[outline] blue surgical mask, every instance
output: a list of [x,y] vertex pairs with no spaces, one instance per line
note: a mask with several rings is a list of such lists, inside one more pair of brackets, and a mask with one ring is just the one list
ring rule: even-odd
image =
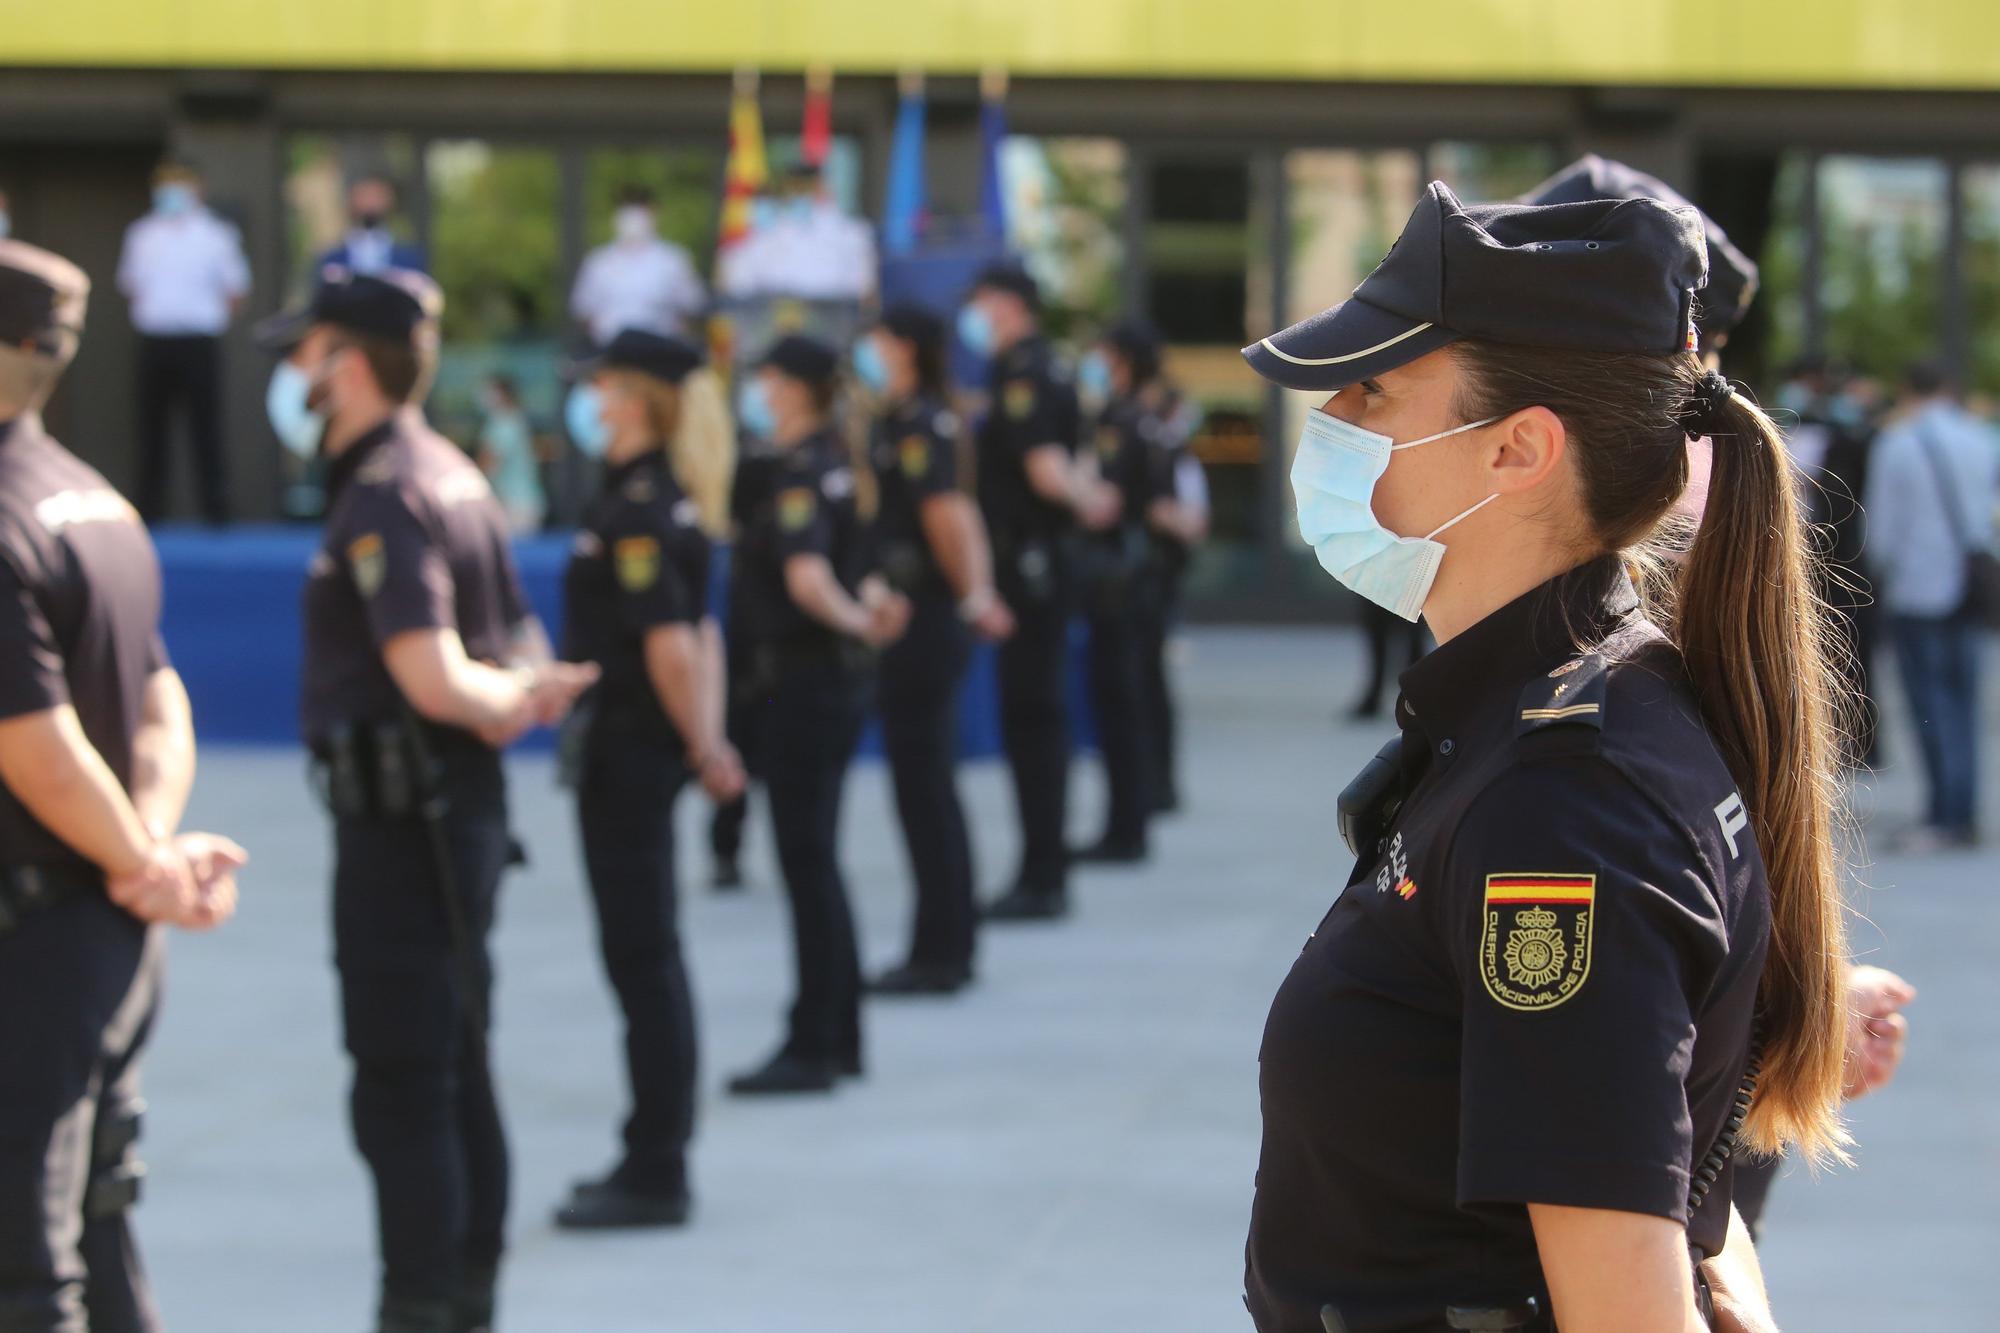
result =
[[8,212],[4,209],[0,209],[0,239],[5,239],[10,235],[11,223]]
[[856,375],[871,391],[879,395],[888,393],[890,385],[889,371],[875,339],[871,337],[863,337],[853,348],[852,361]]
[[739,395],[738,408],[739,422],[751,435],[769,441],[775,433],[776,421],[769,397],[768,387],[760,378],[746,380]]
[[1308,412],[1291,471],[1300,534],[1328,572],[1352,591],[1410,621],[1418,620],[1447,548],[1434,538],[1499,497],[1491,495],[1422,537],[1402,537],[1384,527],[1375,516],[1371,499],[1393,451],[1412,448],[1489,425],[1500,418],[1492,417],[1401,444],[1316,409]]
[[957,332],[960,339],[971,352],[982,358],[992,357],[995,345],[996,336],[991,319],[983,307],[976,304],[969,304],[961,308],[957,321]]
[[154,209],[164,216],[178,216],[192,211],[196,203],[196,197],[192,188],[183,182],[168,182],[155,187],[153,194]]
[[756,197],[750,203],[750,223],[753,230],[760,230],[768,228],[776,222],[779,216],[779,209],[777,201],[769,197]]
[[610,436],[603,423],[601,396],[594,383],[583,381],[573,386],[565,402],[565,427],[573,446],[586,457],[600,458],[608,451]]
[[292,454],[303,459],[312,459],[319,451],[326,424],[324,415],[308,407],[313,377],[291,361],[283,361],[274,370],[267,389],[267,417],[280,443]]
[[1111,369],[1108,360],[1101,352],[1093,351],[1084,356],[1078,365],[1077,386],[1082,395],[1101,401],[1108,400],[1113,394]]

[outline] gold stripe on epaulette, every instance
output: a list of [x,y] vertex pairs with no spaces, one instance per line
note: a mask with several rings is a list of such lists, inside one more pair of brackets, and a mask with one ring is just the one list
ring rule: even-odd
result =
[[1600,706],[1595,703],[1587,703],[1558,708],[1544,708],[1524,709],[1521,714],[1522,720],[1556,720],[1598,713]]

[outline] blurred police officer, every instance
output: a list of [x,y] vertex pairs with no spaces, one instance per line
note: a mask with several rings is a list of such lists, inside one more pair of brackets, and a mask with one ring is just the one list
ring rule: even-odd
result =
[[218,525],[229,518],[222,408],[222,338],[249,291],[250,275],[238,229],[205,206],[200,175],[190,165],[169,161],[155,172],[152,210],[127,228],[118,268],[118,286],[130,303],[131,322],[140,339],[138,396],[142,463],[137,504],[149,522],[164,513],[169,482],[170,436],[176,410],[183,411],[194,458],[204,519]]
[[1117,518],[1117,495],[1075,457],[1081,428],[1077,396],[1039,331],[1040,292],[1031,276],[1019,268],[999,264],[980,273],[958,320],[958,335],[971,351],[991,360],[989,408],[977,440],[977,491],[992,540],[997,589],[1015,615],[1018,629],[999,649],[1001,727],[1022,829],[1021,867],[1009,892],[986,908],[991,920],[1053,919],[1067,912],[1068,853],[1065,844],[1070,735],[1066,694],[1067,632],[1074,597],[1070,542],[1077,523],[1101,528]]
[[399,239],[390,225],[398,207],[395,186],[388,177],[372,173],[357,177],[348,188],[348,227],[339,244],[323,254],[315,264],[316,272],[332,265],[360,274],[373,274],[391,268],[423,272],[428,270],[423,248]]
[[1206,539],[1209,528],[1210,502],[1205,470],[1191,443],[1202,418],[1202,408],[1161,372],[1138,391],[1158,424],[1154,446],[1165,454],[1164,472],[1171,480],[1170,494],[1153,499],[1146,517],[1153,540],[1155,595],[1143,601],[1141,667],[1146,723],[1153,739],[1155,813],[1171,813],[1182,808],[1178,772],[1178,718],[1167,662],[1168,636],[1176,618],[1182,585],[1195,549]]
[[1074,854],[1078,862],[1137,863],[1148,855],[1148,825],[1159,801],[1154,788],[1160,769],[1156,748],[1161,741],[1148,715],[1145,652],[1161,592],[1149,519],[1155,504],[1173,499],[1171,460],[1163,425],[1141,394],[1159,372],[1160,348],[1157,336],[1142,324],[1129,321],[1110,328],[1083,361],[1079,376],[1083,390],[1100,405],[1091,436],[1096,467],[1119,498],[1117,521],[1083,538],[1084,594],[1089,627],[1091,695],[1108,791],[1106,823],[1101,838]]
[[1012,631],[1012,616],[994,589],[988,541],[977,509],[958,486],[959,423],[944,401],[947,330],[942,320],[917,306],[891,306],[854,348],[855,372],[880,401],[871,429],[871,459],[880,500],[875,526],[880,566],[890,585],[911,600],[913,612],[909,629],[881,658],[880,703],[883,737],[916,893],[916,910],[908,959],[870,983],[876,994],[943,994],[959,990],[972,979],[977,917],[971,844],[956,784],[958,689],[969,661],[972,632],[999,641]]
[[0,238],[0,1013],[0,1215],[0,1328],[37,1333],[119,1333],[159,1328],[125,1216],[138,1197],[139,1061],[157,1002],[163,951],[158,925],[207,930],[233,913],[241,848],[213,835],[176,833],[193,775],[194,743],[187,697],[158,636],[162,584],[154,550],[131,505],[44,432],[39,411],[78,347],[89,288],[83,272],[50,252]]
[[589,252],[580,268],[571,295],[571,313],[587,327],[594,346],[603,346],[623,328],[636,328],[652,332],[682,334],[707,306],[707,292],[686,250],[658,235],[654,198],[650,189],[635,185],[622,189],[612,218],[613,238]]
[[608,464],[601,491],[588,508],[566,573],[564,657],[599,663],[602,675],[564,728],[564,774],[573,788],[603,961],[623,1011],[632,1110],[624,1125],[624,1156],[606,1178],[580,1184],[555,1218],[559,1227],[586,1228],[683,1224],[691,1207],[686,1157],[695,1121],[696,1023],[678,927],[673,806],[690,778],[719,799],[741,794],[741,762],[722,735],[723,645],[707,601],[711,537],[725,526],[733,442],[719,387],[697,348],[677,338],[626,329],[587,367],[600,433],[585,446]]
[[846,447],[830,426],[839,363],[835,351],[816,340],[792,334],[772,345],[745,386],[738,412],[746,429],[770,442],[781,453],[775,483],[743,529],[735,556],[742,564],[741,603],[730,608],[736,633],[743,635],[765,703],[763,771],[794,930],[797,988],[784,1041],[767,1063],[730,1081],[730,1092],[740,1095],[818,1093],[862,1072],[859,962],[852,914],[838,862],[839,810],[847,770],[860,735],[869,681],[870,653],[899,637],[908,621],[910,604],[867,573],[867,542],[857,502],[857,478]]
[[461,1333],[490,1327],[507,1196],[508,1156],[484,1050],[491,972],[486,948],[501,873],[511,851],[499,750],[534,725],[555,721],[595,675],[588,667],[555,664],[517,581],[503,514],[483,476],[463,451],[428,429],[419,407],[435,373],[440,296],[427,277],[398,270],[363,276],[328,269],[307,310],[266,324],[264,337],[291,350],[270,395],[274,429],[295,437],[316,432],[329,463],[327,533],[306,582],[302,724],[335,825],[334,925],[347,1048],[355,1063],[351,1107],[357,1145],[375,1177],[382,1260],[381,1333]]

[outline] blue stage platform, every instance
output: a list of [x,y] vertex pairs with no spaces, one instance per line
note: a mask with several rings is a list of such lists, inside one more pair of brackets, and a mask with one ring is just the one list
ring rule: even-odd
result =
[[[297,743],[297,693],[301,658],[300,593],[307,566],[320,538],[311,526],[243,526],[222,531],[169,527],[155,531],[166,588],[164,631],[170,652],[192,698],[199,736],[207,742],[283,745]],[[975,654],[961,698],[961,747],[968,757],[987,757],[1000,752],[993,651],[983,645]],[[515,553],[529,596],[557,641],[561,632],[561,577],[569,547],[568,536],[554,535],[518,541]],[[1079,740],[1087,733],[1080,650],[1072,684]],[[716,605],[721,606],[722,561],[717,561]],[[877,746],[872,727],[863,747],[871,753]]]

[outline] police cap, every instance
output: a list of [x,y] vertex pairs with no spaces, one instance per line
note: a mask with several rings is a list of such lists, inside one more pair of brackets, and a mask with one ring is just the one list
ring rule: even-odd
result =
[[768,349],[758,363],[758,368],[770,368],[800,382],[816,385],[826,384],[835,377],[839,364],[839,355],[829,344],[802,334],[791,334],[780,339]]
[[898,339],[922,347],[942,347],[947,337],[947,328],[943,319],[923,306],[910,302],[896,302],[884,309],[878,322],[880,327]]
[[[1699,208],[1707,243],[1709,282],[1697,303],[1696,324],[1704,340],[1730,331],[1742,320],[1759,288],[1759,267],[1732,243],[1723,229]],[[1554,175],[1521,198],[1524,204],[1570,203],[1596,199],[1653,198],[1669,205],[1696,207],[1664,182],[1617,161],[1589,154]]]
[[1508,203],[1466,206],[1441,182],[1432,182],[1388,254],[1348,300],[1242,349],[1247,362],[1262,376],[1288,388],[1329,392],[1395,368],[1463,338],[1554,348],[1663,354],[1692,349],[1694,292],[1707,282],[1704,236],[1698,212],[1649,199],[1601,200],[1543,206]]
[[1002,261],[990,264],[981,270],[975,279],[971,289],[974,295],[983,290],[1001,291],[1016,296],[1033,312],[1041,309],[1041,295],[1039,286],[1031,274],[1018,264]]
[[443,310],[443,298],[436,284],[427,276],[414,270],[387,268],[371,274],[357,274],[339,265],[322,268],[315,291],[303,307],[274,315],[256,326],[256,338],[267,347],[285,351],[297,345],[313,326],[325,324],[356,334],[397,342],[414,341],[420,329],[435,322]]
[[626,328],[618,332],[605,347],[594,356],[574,363],[573,374],[579,378],[604,370],[620,369],[633,371],[668,384],[678,385],[692,372],[704,364],[705,356],[700,348],[683,339],[638,328]]
[[1128,318],[1113,325],[1102,334],[1101,341],[1119,354],[1128,368],[1135,385],[1148,383],[1160,373],[1162,361],[1162,341],[1160,335],[1148,322],[1135,318]]
[[19,347],[25,345],[49,356],[67,356],[82,333],[90,285],[87,275],[73,263],[52,252],[17,240],[0,239],[0,345]]

